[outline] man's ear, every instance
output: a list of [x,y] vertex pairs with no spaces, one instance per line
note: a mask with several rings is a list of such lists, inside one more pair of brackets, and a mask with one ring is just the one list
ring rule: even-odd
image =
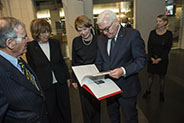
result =
[[119,25],[119,20],[117,19],[115,19],[115,23],[114,21],[115,25]]
[[12,49],[14,48],[16,43],[15,40],[11,39],[13,38],[8,38],[6,41],[7,48]]

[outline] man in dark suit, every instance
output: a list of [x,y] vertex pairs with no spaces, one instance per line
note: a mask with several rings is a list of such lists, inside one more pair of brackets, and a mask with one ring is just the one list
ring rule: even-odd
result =
[[136,107],[136,98],[141,86],[139,80],[138,73],[144,66],[146,62],[145,51],[145,45],[138,31],[131,28],[125,28],[120,25],[116,14],[109,10],[106,10],[100,13],[98,17],[97,22],[99,28],[102,33],[98,38],[97,42],[99,51],[97,55],[96,64],[100,71],[107,71],[111,70],[109,76],[123,91],[123,93],[109,98],[107,98],[107,106],[110,119],[113,123],[120,123],[120,105],[125,118],[127,123],[138,123],[138,115]]
[[[12,17],[5,17],[0,19],[0,123],[46,123],[48,122],[47,118],[47,114],[45,106],[45,99],[44,95],[37,78],[34,73],[30,68],[20,57],[23,54],[27,51],[27,42],[30,42],[25,29],[25,25],[20,21]],[[20,60],[24,69],[21,69],[22,65],[18,65]],[[29,72],[29,76],[24,74]]]

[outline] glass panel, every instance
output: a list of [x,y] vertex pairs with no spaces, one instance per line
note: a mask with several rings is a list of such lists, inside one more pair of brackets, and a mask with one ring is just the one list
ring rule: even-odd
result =
[[[38,3],[34,4],[36,5],[37,14],[37,18],[46,18],[50,23],[53,31],[52,36],[53,37],[57,39],[61,42],[62,50],[64,57],[69,57],[68,48],[66,37],[66,33],[65,22],[64,12],[62,6],[62,4],[59,0],[58,4],[57,1],[53,1],[46,2],[47,1]],[[106,9],[110,9],[114,11],[116,13],[120,20],[120,22],[123,22],[123,19],[128,18],[130,24],[133,25],[133,0],[129,0],[122,2],[118,2],[121,0],[111,1],[105,1],[98,0],[98,2],[93,1],[96,3],[93,7],[94,7],[93,11],[94,17],[94,26],[97,32],[98,32],[98,28],[96,24],[96,19],[99,13]],[[53,10],[53,6],[55,8],[55,10]],[[58,5],[56,6],[53,5]]]
[[98,32],[98,28],[96,24],[96,21],[98,20],[96,20],[99,13],[107,9],[109,9],[115,12],[119,18],[120,22],[120,23],[124,23],[126,19],[128,21],[127,23],[131,24],[133,27],[133,1],[131,0],[128,1],[122,2],[116,2],[101,4],[94,4],[93,6],[94,22],[94,26],[97,32]]
[[[61,4],[61,0],[58,1],[48,2],[45,1],[44,3],[35,4],[38,6],[36,6],[36,10],[39,10],[36,12],[37,18],[43,18],[47,20],[51,25],[52,30],[52,34],[51,37],[59,40],[61,44],[62,52],[64,57],[67,58],[69,57],[69,51],[66,38],[66,32],[65,23],[64,12]],[[53,7],[56,3],[58,5],[54,7],[56,9],[53,9]],[[50,9],[47,9],[48,8]]]
[[168,27],[169,30],[173,32],[173,48],[179,48],[180,46],[179,39],[180,41],[179,33],[181,29],[181,28],[180,24],[181,26],[182,10],[182,0],[178,0],[172,1],[167,0],[166,2],[165,0],[165,13],[168,17],[169,22]]
[[168,24],[168,29],[172,31],[173,33],[173,47],[175,48],[179,48],[179,37],[180,27],[181,17],[182,13],[181,15],[182,9],[182,7],[176,7],[174,12],[173,10],[173,15],[168,15],[169,25]]

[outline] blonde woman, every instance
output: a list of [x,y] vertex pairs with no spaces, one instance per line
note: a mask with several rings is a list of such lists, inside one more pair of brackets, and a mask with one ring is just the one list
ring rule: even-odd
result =
[[[76,31],[79,33],[79,36],[78,36],[73,39],[72,58],[72,66],[83,65],[90,64],[94,64],[96,59],[97,49],[97,44],[96,40],[97,36],[94,33],[91,20],[87,17],[82,15],[77,17],[74,24],[75,26]],[[82,107],[83,119],[84,123],[100,123],[100,101],[99,101],[93,96],[83,88],[79,86],[77,80],[75,76],[73,76],[73,81],[72,85],[76,88],[78,87],[79,88],[81,103]]]
[[168,19],[166,15],[158,15],[156,19],[156,29],[152,30],[150,33],[148,41],[148,70],[147,68],[148,74],[148,88],[145,93],[144,92],[143,98],[147,98],[150,95],[151,91],[151,87],[153,82],[154,74],[159,75],[160,89],[160,101],[163,102],[164,102],[165,98],[164,97],[164,87],[165,83],[164,79],[167,72],[168,64],[169,63],[168,59],[168,55],[171,49],[173,40],[173,36],[171,31],[167,30],[166,25],[167,27],[168,21]]

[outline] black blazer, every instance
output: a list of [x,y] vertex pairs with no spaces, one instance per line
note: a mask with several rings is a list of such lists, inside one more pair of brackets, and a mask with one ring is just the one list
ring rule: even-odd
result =
[[47,123],[47,116],[45,106],[45,99],[44,95],[37,78],[36,76],[29,66],[25,65],[35,77],[37,84],[40,89],[40,91],[38,91],[34,85],[15,67],[7,60],[4,57],[0,56],[0,123]]
[[97,55],[96,64],[99,70],[101,71],[105,71],[112,70],[116,68],[124,67],[126,72],[126,77],[120,77],[120,79],[114,80],[119,87],[123,90],[123,94],[125,97],[136,96],[137,94],[140,90],[140,84],[138,76],[138,72],[143,68],[146,62],[145,47],[144,41],[142,39],[139,32],[138,31],[131,28],[125,28],[121,26],[116,42],[114,49],[111,56],[111,61],[110,59],[107,52],[107,44],[108,40],[106,36],[102,35],[100,35],[97,41],[98,45],[98,50],[99,48]]
[[28,63],[29,64],[36,74],[43,89],[45,89],[49,88],[52,84],[52,75],[51,71],[53,71],[55,75],[56,79],[58,83],[66,83],[67,79],[70,79],[69,74],[67,66],[63,58],[59,41],[54,39],[49,39],[50,51],[50,62],[47,57],[42,50],[37,41],[34,40],[34,41],[28,43],[26,56]]

